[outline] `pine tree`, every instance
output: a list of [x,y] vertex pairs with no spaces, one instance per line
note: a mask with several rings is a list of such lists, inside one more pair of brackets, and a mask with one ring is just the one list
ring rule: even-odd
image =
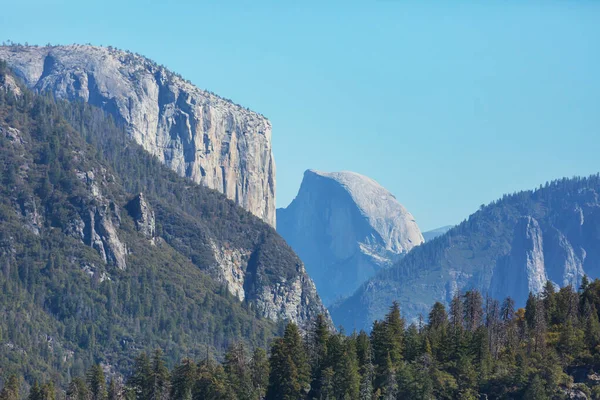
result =
[[28,400],[42,400],[42,395],[41,388],[38,382],[36,381],[35,381],[31,388],[29,393]]
[[350,399],[357,399],[360,386],[360,379],[358,371],[358,363],[356,358],[355,347],[351,338],[345,338],[343,334],[332,335],[328,342],[329,354],[329,358],[328,365],[334,370],[333,383],[333,390],[334,398],[339,399],[349,398]]
[[55,400],[56,398],[56,390],[53,382],[51,381],[50,381],[46,383],[40,388],[39,395],[39,400]]
[[482,324],[483,320],[483,300],[481,294],[477,291],[471,290],[466,292],[463,296],[464,301],[463,305],[465,326],[468,331],[472,333],[476,331]]
[[171,377],[171,400],[191,400],[193,388],[197,375],[197,366],[191,359],[185,359],[174,368]]
[[404,319],[401,317],[399,303],[394,300],[389,312],[386,316],[384,322],[386,333],[386,340],[389,346],[389,355],[394,366],[397,366],[402,360],[403,346],[405,323]]
[[170,389],[169,384],[170,382],[169,371],[165,364],[165,363],[161,349],[156,349],[153,355],[151,372],[149,385],[150,391],[148,400],[167,400],[169,397]]
[[288,347],[284,339],[279,338],[274,340],[271,348],[269,384],[266,396],[266,400],[296,400],[304,398],[304,392],[299,377],[298,370],[292,356],[288,351]]
[[526,390],[523,399],[526,400],[546,400],[551,399],[546,392],[545,385],[543,381],[538,374],[531,381]]
[[298,380],[303,395],[306,395],[310,389],[310,366],[301,335],[297,325],[293,323],[289,323],[286,327],[283,339],[285,344],[286,350],[291,357],[295,368],[297,372]]
[[108,393],[108,400],[120,400],[124,399],[123,389],[120,383],[118,383],[115,379],[111,379],[109,384]]
[[590,351],[595,350],[600,343],[600,323],[596,309],[594,305],[586,304],[585,321],[585,341],[586,345]]
[[214,365],[211,360],[207,360],[198,366],[198,379],[195,384],[192,395],[192,400],[237,400],[237,396],[228,384],[225,372],[221,365]]
[[91,396],[91,400],[103,400],[107,398],[107,394],[105,376],[102,368],[100,365],[96,364],[88,370],[86,378],[87,382],[90,392]]
[[70,383],[67,390],[67,400],[91,400],[91,394],[89,389],[85,381],[79,377],[75,377]]
[[403,358],[408,362],[414,361],[422,351],[421,346],[422,342],[417,328],[415,324],[411,324],[408,328],[405,333],[404,344],[404,353]]
[[128,381],[128,386],[130,386],[134,394],[136,399],[147,400],[151,398],[151,395],[154,389],[154,383],[152,380],[152,366],[147,354],[142,352],[135,360],[133,374]]
[[239,343],[230,346],[230,347],[225,356],[224,369],[232,389],[237,395],[238,399],[243,400],[251,400],[255,398],[254,393],[254,389],[252,383],[252,379],[245,350],[243,344]]
[[312,372],[311,388],[310,397],[315,398],[321,398],[321,384],[323,381],[322,373],[328,366],[328,343],[330,335],[329,328],[325,317],[320,313],[313,324],[312,329],[309,333],[308,346]]
[[387,400],[393,400],[397,398],[398,392],[398,385],[396,372],[396,368],[393,364],[389,353],[386,360],[385,369],[383,373],[384,379],[381,389],[382,395],[382,399]]
[[20,386],[21,386],[19,378],[15,375],[11,375],[0,393],[0,400],[20,400]]
[[269,381],[270,368],[266,353],[262,348],[256,348],[253,353],[250,367],[252,383],[257,399],[261,399],[265,396]]

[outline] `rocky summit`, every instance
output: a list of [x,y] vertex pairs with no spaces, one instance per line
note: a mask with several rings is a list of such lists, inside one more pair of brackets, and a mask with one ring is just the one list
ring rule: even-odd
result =
[[305,263],[308,272],[314,279],[321,297],[326,304],[351,294],[363,282],[383,268],[390,266],[400,257],[424,241],[415,219],[397,200],[391,193],[371,178],[349,171],[331,173],[309,170],[305,172],[298,195],[288,207],[277,211],[278,231],[299,255]]
[[199,88],[163,67],[140,55],[111,48],[80,45],[35,47],[15,45],[11,46],[0,46],[0,57],[28,87],[40,92],[50,92],[56,97],[69,100],[82,100],[103,109],[126,126],[129,134],[144,148],[180,175],[224,193],[227,197],[270,224],[275,226],[275,166],[272,154],[271,137],[271,123],[263,116]]

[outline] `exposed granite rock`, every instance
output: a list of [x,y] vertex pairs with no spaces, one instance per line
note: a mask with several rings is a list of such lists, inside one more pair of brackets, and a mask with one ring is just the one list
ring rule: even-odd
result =
[[103,197],[100,187],[106,179],[105,171],[100,171],[100,183],[93,171],[77,172],[78,178],[85,183],[89,191],[88,198],[80,202],[80,218],[74,218],[66,228],[65,233],[80,239],[83,243],[97,250],[104,262],[116,266],[121,269],[126,269],[127,246],[118,237],[117,229],[120,224],[119,209],[115,203]]
[[493,297],[501,299],[508,296],[512,297],[518,304],[524,304],[529,293],[537,294],[541,293],[548,279],[545,268],[542,232],[537,220],[531,217],[525,217],[520,219],[516,226],[510,254],[500,259],[496,268],[491,282],[490,289]]
[[17,97],[21,95],[22,94],[22,90],[21,89],[15,80],[12,76],[7,74],[8,75],[0,75],[0,90],[8,91],[12,93]]
[[98,251],[104,262],[113,264],[122,269],[126,269],[126,261],[127,249],[123,242],[119,239],[116,229],[111,219],[110,213],[106,207],[95,207],[89,211],[87,217],[84,221],[85,225],[83,242],[92,247]]
[[42,92],[49,91],[57,97],[72,100],[83,100],[102,108],[126,125],[131,136],[146,149],[179,174],[223,193],[240,205],[274,226],[275,222],[275,167],[271,147],[271,124],[265,117],[196,87],[168,70],[141,56],[109,48],[77,45],[50,47],[0,46],[0,56],[28,86]]
[[306,328],[308,323],[314,320],[317,314],[323,314],[329,322],[330,320],[329,313],[322,305],[318,305],[319,309],[315,310],[315,300],[319,297],[314,283],[306,272],[303,265],[299,265],[299,274],[290,281],[283,280],[272,285],[265,286],[257,293],[256,300],[257,307],[262,315],[273,320],[288,320],[296,322],[302,327]]
[[126,205],[126,209],[134,220],[137,230],[144,236],[152,241],[156,235],[156,231],[155,214],[144,197],[143,193],[140,193]]
[[557,286],[571,285],[578,289],[585,274],[592,279],[600,277],[600,176],[594,175],[587,178],[561,179],[534,191],[527,191],[508,195],[482,208],[442,236],[413,250],[392,267],[381,272],[362,286],[348,299],[330,308],[334,321],[350,329],[368,329],[374,320],[383,317],[392,301],[399,301],[404,316],[409,320],[416,320],[420,314],[426,316],[435,300],[448,304],[453,294],[474,288],[501,301],[507,296],[511,296],[519,307],[524,307],[529,292],[539,293],[548,280]]
[[218,281],[226,284],[229,292],[243,302],[246,297],[244,287],[246,275],[246,268],[248,263],[250,252],[245,250],[226,248],[218,245],[213,241],[211,241],[211,246],[217,265],[212,269],[216,271],[216,277]]
[[413,216],[400,204],[392,194],[372,179],[353,172],[328,173],[309,170],[305,174],[298,195],[287,208],[278,210],[278,231],[299,255],[304,262],[309,273],[314,279],[320,295],[327,304],[350,294],[362,283],[381,269],[390,266],[400,257],[414,247],[423,243],[423,238]]

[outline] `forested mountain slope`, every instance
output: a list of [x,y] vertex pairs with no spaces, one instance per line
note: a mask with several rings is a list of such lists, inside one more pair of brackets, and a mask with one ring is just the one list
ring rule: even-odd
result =
[[127,137],[126,132],[100,110],[83,103],[54,102],[53,98],[36,95],[23,88],[0,61],[0,281],[0,368],[6,372],[18,370],[28,378],[55,376],[64,379],[81,373],[93,362],[103,362],[110,369],[121,371],[130,367],[132,357],[142,349],[163,348],[168,360],[176,360],[183,354],[219,353],[231,342],[240,340],[264,345],[277,329],[273,321],[291,320],[303,324],[325,311],[300,260],[271,227],[217,192],[179,177]]
[[261,115],[195,86],[177,74],[138,54],[113,48],[87,45],[43,46],[16,45],[0,46],[0,58],[6,61],[16,75],[30,88],[41,93],[52,93],[55,97],[72,101],[84,101],[101,108],[126,127],[128,134],[145,149],[179,174],[223,193],[235,202],[274,226],[275,222],[275,166],[272,150],[270,121]]
[[374,319],[380,318],[391,301],[398,300],[405,316],[412,319],[424,314],[436,300],[448,304],[454,293],[474,287],[496,298],[511,296],[519,306],[523,306],[529,292],[540,293],[547,279],[559,286],[573,285],[577,287],[585,273],[591,277],[600,277],[600,175],[588,177],[557,180],[535,190],[508,195],[482,208],[459,225],[443,235],[414,249],[394,266],[382,272],[366,283],[351,297],[331,310],[336,324],[342,324],[348,329],[369,327]]

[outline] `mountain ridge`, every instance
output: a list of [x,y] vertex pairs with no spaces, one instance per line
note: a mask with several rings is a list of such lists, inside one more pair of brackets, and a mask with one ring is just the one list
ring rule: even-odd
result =
[[14,45],[0,47],[0,59],[4,59],[18,76],[22,78],[27,86],[39,92],[50,92],[57,98],[86,101],[105,110],[127,126],[128,133],[147,150],[179,174],[217,190],[269,223],[275,226],[275,167],[271,142],[271,122],[263,116],[207,91],[198,88],[171,71],[142,56],[110,47],[75,45],[41,47]]
[[67,373],[80,374],[93,363],[101,362],[112,371],[127,371],[138,351],[161,346],[172,363],[183,353],[220,355],[230,343],[237,341],[265,345],[286,319],[305,325],[319,314],[330,320],[301,261],[273,228],[216,191],[178,176],[135,143],[106,112],[84,103],[69,103],[34,94],[22,86],[16,95],[4,63],[0,62],[0,228],[0,307],[2,311],[0,321],[0,367],[16,370],[30,364],[39,375],[27,377],[28,381]]
[[[444,234],[414,249],[392,267],[381,272],[363,285],[350,297],[330,310],[336,324],[342,324],[348,329],[369,327],[373,320],[380,317],[391,300],[399,301],[407,318],[414,320],[436,301],[449,304],[454,293],[473,288],[500,298],[509,295],[513,296],[518,306],[523,306],[529,289],[540,290],[540,282],[545,283],[544,275],[557,286],[572,285],[577,288],[584,274],[593,277],[600,276],[598,265],[600,254],[597,249],[600,241],[600,175],[594,175],[587,177],[565,178],[548,183],[542,188],[504,196],[477,211],[464,221]],[[505,288],[514,286],[517,272],[527,289],[506,292]]]

